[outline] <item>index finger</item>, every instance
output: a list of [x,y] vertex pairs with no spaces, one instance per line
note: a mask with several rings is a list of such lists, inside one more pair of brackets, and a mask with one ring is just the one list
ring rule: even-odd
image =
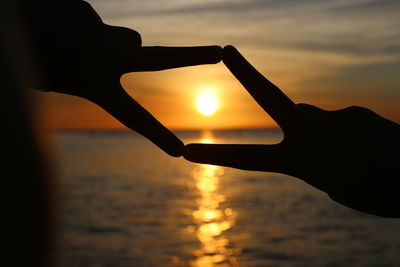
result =
[[131,71],[156,71],[174,68],[206,64],[214,64],[220,62],[222,58],[222,48],[219,46],[210,46],[188,47],[166,47],[156,46],[154,47],[144,47],[136,48],[132,57],[130,65]]
[[290,122],[295,106],[294,102],[287,97],[281,90],[262,75],[232,46],[226,46],[223,50],[223,62],[233,74],[247,90],[261,107],[269,114],[282,129],[286,129]]
[[135,131],[144,136],[169,155],[176,157],[182,156],[184,145],[181,140],[165,127],[144,108],[137,102],[128,95],[117,81],[110,89],[105,92],[100,92],[95,96],[87,98],[101,107],[127,127]]

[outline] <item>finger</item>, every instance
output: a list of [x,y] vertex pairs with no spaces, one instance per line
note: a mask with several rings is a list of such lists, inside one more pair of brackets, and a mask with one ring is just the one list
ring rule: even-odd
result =
[[175,135],[166,128],[145,109],[125,92],[119,83],[116,83],[111,90],[107,90],[107,94],[102,95],[101,93],[89,99],[100,106],[127,127],[139,133],[148,139],[165,152],[170,155],[176,157],[182,156],[184,145]]
[[249,145],[215,144],[190,144],[185,146],[183,155],[185,159],[193,162],[210,164],[215,165],[231,167],[245,170],[264,171],[278,172],[283,173],[285,170],[286,162],[283,150],[279,144],[275,145]]
[[292,118],[295,105],[282,91],[261,74],[232,46],[228,46],[223,49],[223,61],[232,73],[241,83],[258,103],[276,122],[282,129],[286,129],[292,119]]
[[214,64],[220,62],[222,58],[222,48],[219,46],[204,46],[200,47],[143,47],[131,51],[130,63],[129,65],[130,71],[156,71],[174,68],[206,64]]

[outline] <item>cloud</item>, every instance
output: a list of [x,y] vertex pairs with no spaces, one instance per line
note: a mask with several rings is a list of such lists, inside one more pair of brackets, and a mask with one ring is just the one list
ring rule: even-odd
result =
[[129,26],[142,25],[144,35],[155,35],[175,39],[185,38],[198,40],[206,38],[211,41],[219,39],[245,44],[249,47],[285,48],[314,51],[323,51],[353,54],[392,54],[397,57],[400,53],[400,36],[398,30],[400,26],[400,2],[395,0],[332,0],[328,1],[306,0],[248,0],[168,1],[157,0],[139,1],[131,1],[121,0],[115,1],[94,0],[89,1],[99,8],[107,19],[113,21],[131,21]]
[[262,73],[267,74],[292,96],[323,97],[342,99],[347,96],[386,100],[399,98],[400,77],[398,73],[400,61],[400,1],[396,0],[216,0],[148,0],[144,1],[118,0],[90,0],[107,22],[137,29],[142,33],[144,45],[179,45],[234,44]]
[[389,63],[368,64],[357,66],[349,66],[339,68],[328,76],[326,77],[321,77],[305,81],[306,89],[302,91],[302,95],[315,96],[313,97],[327,95],[331,97],[341,97],[346,98],[351,97],[381,100],[387,99],[400,101],[400,97],[398,71],[400,68],[400,62],[393,62]]
[[315,14],[315,12],[335,13],[352,12],[350,13],[370,11],[383,10],[393,13],[397,12],[392,8],[399,9],[398,1],[394,0],[328,0],[324,1],[314,0],[213,0],[177,1],[155,0],[141,1],[119,0],[110,1],[106,0],[89,0],[89,2],[103,10],[106,16],[129,16],[133,17],[138,16],[147,16],[151,15],[158,16],[163,16],[196,13],[194,14],[205,13],[239,13],[240,15],[254,11],[261,11],[265,14],[284,15],[284,16],[298,14]]

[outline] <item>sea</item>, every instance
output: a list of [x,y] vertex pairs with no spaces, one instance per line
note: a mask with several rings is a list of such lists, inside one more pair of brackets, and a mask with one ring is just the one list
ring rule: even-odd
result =
[[[53,207],[55,216],[54,239],[49,256],[51,267],[71,267],[186,266],[204,267],[227,266],[400,266],[400,219],[383,218],[355,211],[336,203],[324,193],[293,177],[274,173],[254,172],[210,165],[195,164],[180,158],[170,157],[140,135],[127,131],[60,131],[52,135],[53,141],[52,157],[54,178]],[[271,144],[279,142],[282,138],[281,130],[270,129],[266,130],[177,131],[176,135],[187,144],[193,142]]]

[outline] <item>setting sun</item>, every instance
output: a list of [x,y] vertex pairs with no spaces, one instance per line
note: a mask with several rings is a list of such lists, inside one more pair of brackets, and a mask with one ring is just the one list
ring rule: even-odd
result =
[[197,103],[197,108],[199,112],[203,115],[208,116],[212,116],[210,115],[214,114],[218,107],[218,103],[217,98],[214,93],[208,92],[203,92],[198,96]]

